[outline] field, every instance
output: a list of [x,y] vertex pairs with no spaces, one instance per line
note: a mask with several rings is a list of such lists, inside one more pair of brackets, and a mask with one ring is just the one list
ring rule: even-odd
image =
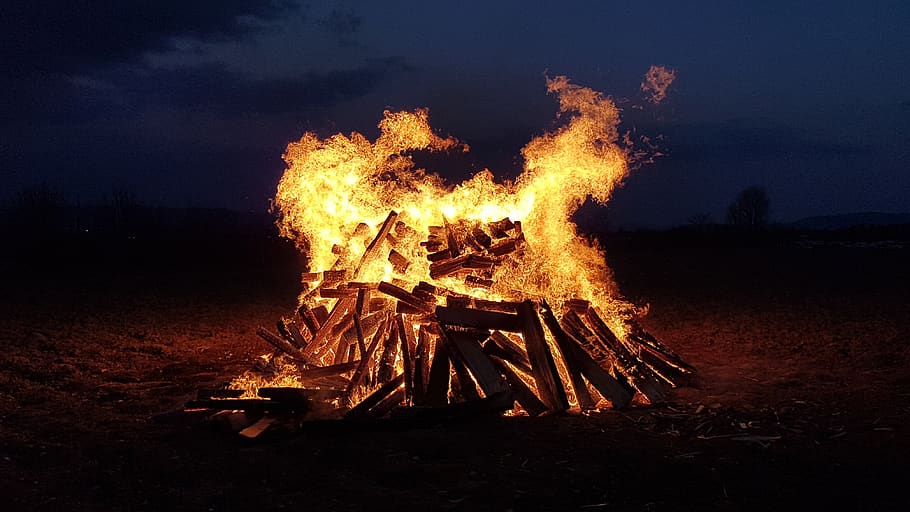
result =
[[840,510],[907,510],[910,500],[903,487],[908,477],[910,401],[910,274],[907,249],[879,244],[819,244],[790,238],[753,244],[622,234],[607,240],[608,260],[625,295],[651,307],[644,326],[699,368],[700,377],[691,387],[674,390],[668,404],[591,415],[466,421],[448,425],[316,424],[293,437],[250,443],[224,433],[150,418],[177,409],[201,387],[212,387],[243,371],[265,348],[255,335],[257,325],[270,325],[294,306],[301,261],[290,247],[275,238],[77,242],[33,247],[30,253],[10,255],[0,263],[0,488],[4,510],[390,510],[766,510],[770,507]]

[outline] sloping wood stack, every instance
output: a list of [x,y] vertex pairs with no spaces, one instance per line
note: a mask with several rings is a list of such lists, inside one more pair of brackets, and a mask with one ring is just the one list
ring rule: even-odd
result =
[[471,289],[492,287],[497,266],[517,264],[526,243],[520,224],[509,219],[488,223],[462,221],[433,227],[421,243],[429,263],[429,280],[410,285],[396,280],[373,282],[360,280],[364,268],[377,258],[386,258],[399,274],[412,265],[399,242],[416,234],[391,212],[355,267],[303,274],[303,281],[310,284],[300,307],[291,317],[279,319],[275,332],[260,327],[258,334],[274,351],[251,371],[266,380],[290,367],[297,387],[260,387],[257,398],[244,397],[242,390],[203,391],[186,408],[247,412],[260,419],[243,431],[256,436],[281,415],[318,418],[448,417],[512,411],[533,416],[579,408],[583,410],[606,406],[625,408],[637,395],[652,403],[663,401],[667,388],[686,384],[696,371],[633,321],[626,321],[624,337],[616,336],[594,304],[582,299],[569,300],[556,311],[545,300],[495,301],[449,290],[427,282],[453,276]]

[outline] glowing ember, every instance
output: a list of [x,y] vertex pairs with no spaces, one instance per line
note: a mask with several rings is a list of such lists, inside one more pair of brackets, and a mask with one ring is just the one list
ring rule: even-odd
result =
[[[588,383],[615,406],[623,406],[636,390],[648,401],[663,397],[662,384],[674,384],[674,372],[691,373],[675,354],[638,328],[633,319],[642,313],[620,297],[597,244],[580,236],[571,217],[587,198],[604,204],[629,172],[630,149],[618,144],[619,111],[611,99],[598,92],[572,84],[565,76],[546,80],[548,92],[556,94],[565,125],[530,141],[522,150],[525,171],[513,182],[496,183],[489,169],[451,187],[438,176],[414,167],[409,150],[469,150],[453,138],[443,138],[432,132],[427,111],[385,113],[374,143],[357,133],[321,139],[311,132],[289,145],[284,156],[288,167],[280,182],[274,204],[281,234],[295,241],[309,259],[298,315],[279,324],[280,336],[260,332],[279,352],[261,361],[262,372],[247,372],[231,385],[253,396],[262,386],[339,390],[331,405],[359,409],[401,404],[436,405],[482,397],[491,399],[510,389],[525,411],[561,410],[571,406],[594,407]],[[645,80],[654,99],[663,98],[673,74],[653,66]]]

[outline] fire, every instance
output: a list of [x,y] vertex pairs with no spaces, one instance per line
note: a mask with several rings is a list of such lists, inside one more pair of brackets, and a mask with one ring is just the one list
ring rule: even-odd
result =
[[[322,139],[310,132],[288,146],[284,156],[288,168],[280,181],[273,206],[281,235],[293,240],[308,257],[309,272],[304,274],[298,319],[309,329],[309,339],[285,331],[283,339],[265,339],[297,360],[264,358],[261,365],[272,365],[269,379],[247,372],[231,385],[254,395],[260,386],[302,387],[299,377],[302,367],[358,368],[350,377],[334,376],[348,405],[356,404],[379,383],[405,386],[406,391],[384,391],[387,400],[409,401],[413,386],[424,385],[444,338],[443,359],[451,359],[452,387],[490,397],[505,377],[513,387],[526,385],[541,396],[549,410],[559,410],[569,383],[591,402],[577,369],[583,363],[586,377],[606,399],[614,378],[602,372],[616,365],[612,375],[651,396],[662,395],[651,383],[660,378],[660,371],[638,370],[637,354],[649,345],[665,364],[688,371],[675,355],[629,321],[642,312],[620,296],[598,244],[580,235],[571,217],[588,198],[603,205],[628,174],[634,153],[619,141],[620,111],[610,98],[561,76],[547,80],[547,90],[559,99],[560,128],[532,139],[522,150],[525,171],[514,181],[497,182],[488,169],[459,184],[449,185],[438,175],[416,167],[408,152],[470,150],[455,138],[438,136],[430,126],[428,110],[384,112],[378,138],[372,142],[357,132]],[[480,339],[470,339],[471,333],[486,332],[492,353],[478,354]],[[664,94],[669,83],[658,75],[658,94]],[[630,395],[618,387],[612,402]],[[447,331],[446,325],[471,327],[466,331]],[[421,363],[423,375],[407,365]],[[477,328],[472,322],[502,324]]]
[[[526,171],[513,183],[497,183],[488,169],[462,183],[448,187],[439,176],[415,168],[406,151],[427,149],[433,151],[468,148],[452,138],[441,138],[432,132],[427,111],[384,113],[378,138],[373,144],[360,134],[336,135],[323,140],[311,132],[288,146],[284,158],[289,166],[279,184],[275,202],[281,234],[293,240],[308,255],[311,270],[351,268],[363,254],[364,247],[391,209],[401,214],[399,219],[420,233],[447,220],[475,220],[486,222],[506,218],[521,222],[529,244],[520,268],[499,268],[490,297],[517,300],[530,296],[545,297],[557,303],[576,296],[587,297],[604,306],[613,303],[616,288],[610,280],[601,251],[578,235],[571,216],[588,196],[603,204],[628,173],[625,150],[618,145],[619,110],[609,98],[560,76],[547,81],[548,92],[559,95],[560,113],[570,116],[566,126],[534,139],[522,150]],[[407,257],[414,263],[405,274],[396,273],[387,261],[375,261],[357,279],[375,282],[394,278],[415,284],[430,275],[425,253],[416,238]],[[466,291],[461,284],[445,278],[440,284],[456,291]],[[362,221],[371,229],[357,229]]]

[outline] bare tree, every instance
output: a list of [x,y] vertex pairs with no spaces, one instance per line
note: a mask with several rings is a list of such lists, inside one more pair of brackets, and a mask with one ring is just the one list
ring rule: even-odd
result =
[[770,208],[770,199],[766,190],[760,186],[751,186],[741,191],[729,206],[727,212],[727,222],[734,226],[755,228],[764,226],[768,223]]

